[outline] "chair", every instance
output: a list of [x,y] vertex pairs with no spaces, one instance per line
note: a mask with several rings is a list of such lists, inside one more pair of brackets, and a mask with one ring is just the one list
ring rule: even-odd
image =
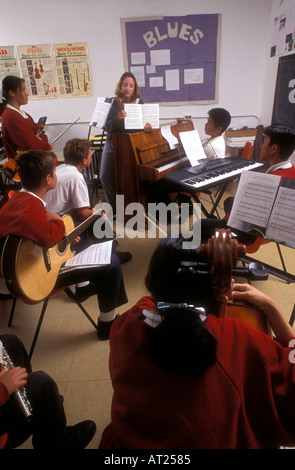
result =
[[246,142],[244,146],[243,150],[241,154],[241,157],[249,159],[251,156],[252,147],[252,143],[250,142]]
[[[97,325],[80,302],[76,298],[74,294],[69,287],[65,287],[52,291],[49,296],[42,301],[43,302],[38,322],[34,335],[30,349],[29,354],[29,358],[31,359],[35,348],[41,327],[46,311],[48,304],[50,298],[60,292],[64,291],[72,301],[73,299],[77,305],[86,317],[94,327],[97,330]],[[16,305],[18,299],[14,297],[13,300],[9,318],[8,323],[8,327],[11,327]],[[33,305],[40,303],[41,302],[33,302],[21,300],[26,304]]]
[[294,322],[295,318],[295,303],[289,320],[289,324],[293,327]]
[[21,189],[21,184],[18,182],[8,178],[4,173],[2,170],[2,166],[0,166],[0,209],[10,197],[11,191],[15,192]]
[[[18,182],[8,177],[5,173],[3,169],[3,164],[1,164],[0,167],[0,208],[9,198],[8,194],[10,190],[17,190],[21,189],[21,185],[20,182]],[[0,161],[7,159],[4,146],[2,138],[1,129],[0,130]]]

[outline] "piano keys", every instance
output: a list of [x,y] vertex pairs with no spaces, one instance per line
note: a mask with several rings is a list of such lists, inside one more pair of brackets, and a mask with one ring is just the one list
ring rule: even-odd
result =
[[263,167],[263,163],[235,156],[237,157],[230,157],[223,159],[218,159],[199,165],[199,168],[193,168],[188,170],[193,174],[191,176],[182,180],[182,183],[192,186],[195,190],[200,191],[221,183],[225,183],[227,181],[231,181],[235,177],[241,174],[242,171],[255,169]]
[[161,181],[162,189],[168,192],[177,192],[175,191],[190,193],[195,202],[200,203],[197,193],[201,192],[221,184],[222,186],[209,213],[201,203],[201,210],[207,218],[212,217],[225,191],[227,183],[236,179],[243,171],[256,170],[260,171],[264,169],[264,163],[236,156],[218,159],[211,161],[205,161],[205,163],[186,169],[180,170],[170,175],[165,175]]

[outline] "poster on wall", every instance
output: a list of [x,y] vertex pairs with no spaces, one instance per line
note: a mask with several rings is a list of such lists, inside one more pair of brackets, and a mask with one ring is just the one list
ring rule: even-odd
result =
[[60,96],[62,98],[81,97],[92,96],[92,89],[88,53],[88,48],[87,43],[69,43],[67,44],[55,44],[53,45],[55,57],[56,68],[57,72]]
[[273,109],[272,124],[279,124],[292,127],[295,129],[295,54],[291,54],[280,57],[278,65],[277,79]]
[[58,98],[58,92],[51,44],[40,44],[38,45],[21,45],[17,46],[17,51],[21,69],[22,76],[25,80],[30,99],[45,99]]
[[139,18],[121,19],[123,42],[124,68],[134,74],[138,82],[142,96],[143,102],[156,102],[164,104],[203,104],[216,102],[217,98],[218,43],[220,15],[216,14],[202,14],[171,17]]
[[4,77],[8,75],[12,75],[20,77],[20,70],[18,64],[15,48],[14,46],[0,46],[0,79],[1,83]]
[[273,39],[270,53],[271,57],[284,54],[291,52],[295,50],[295,7],[290,9],[285,13],[280,15],[274,19]]

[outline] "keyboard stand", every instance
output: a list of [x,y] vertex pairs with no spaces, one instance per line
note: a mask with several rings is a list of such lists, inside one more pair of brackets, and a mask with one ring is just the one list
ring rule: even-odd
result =
[[201,210],[205,216],[207,218],[211,218],[215,217],[214,215],[215,211],[217,214],[217,208],[220,201],[226,189],[227,185],[227,183],[223,184],[222,184],[216,198],[210,211],[208,212],[207,210],[202,203],[196,193],[197,192],[193,192],[189,191],[186,187],[186,192],[190,192],[192,198],[195,202],[200,204],[201,206]]

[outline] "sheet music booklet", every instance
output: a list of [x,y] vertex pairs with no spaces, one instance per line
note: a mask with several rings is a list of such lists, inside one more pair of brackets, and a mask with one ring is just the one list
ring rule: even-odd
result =
[[143,129],[146,123],[150,123],[153,129],[159,128],[159,103],[153,104],[155,103],[149,104],[131,104],[125,103],[124,108],[127,114],[124,120],[125,122],[125,130],[132,129]]
[[181,141],[185,152],[189,160],[192,167],[200,164],[207,160],[199,134],[197,130],[191,130],[193,131],[181,132],[180,131],[179,136]]
[[295,198],[295,180],[284,177],[280,183],[281,177],[277,175],[267,174],[251,171],[242,172],[228,224],[233,230],[236,229],[269,239],[286,245],[295,249],[295,220],[294,216]]
[[93,127],[97,127],[103,129],[107,121],[108,115],[113,102],[114,98],[100,97],[97,100],[96,106],[90,123],[89,125]]
[[110,264],[111,260],[112,246],[113,241],[109,240],[111,241],[103,242],[91,245],[65,262],[65,264],[61,267],[60,272],[66,272],[80,268],[102,266]]

